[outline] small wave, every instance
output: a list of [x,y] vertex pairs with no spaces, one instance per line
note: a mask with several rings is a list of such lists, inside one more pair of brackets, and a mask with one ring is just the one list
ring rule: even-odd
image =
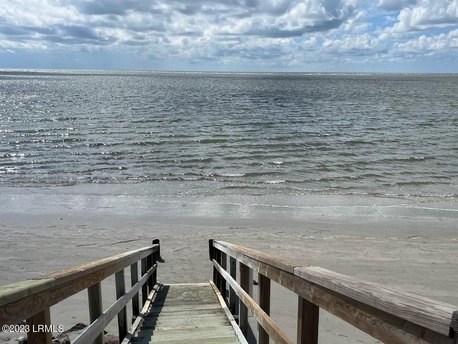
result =
[[272,161],[271,163],[275,165],[280,165],[284,164],[284,161],[278,161],[280,160],[276,161]]
[[362,140],[348,140],[350,141],[345,141],[345,144],[356,145],[374,145],[375,143],[370,141]]
[[436,157],[428,156],[412,156],[408,157],[403,157],[393,158],[383,159],[378,162],[382,162],[385,163],[390,162],[415,162],[429,160],[434,160],[435,158]]
[[400,182],[396,182],[392,184],[389,184],[389,186],[416,186],[429,185],[446,184],[450,184],[448,183],[444,183],[429,181],[404,181]]
[[272,175],[277,175],[280,173],[276,172],[271,172],[266,171],[262,172],[249,172],[245,173],[245,177],[256,177]]
[[208,144],[221,143],[225,143],[229,141],[226,139],[221,139],[213,138],[211,139],[201,139],[196,142],[198,142],[202,144]]
[[17,168],[18,167],[0,167],[0,174],[18,174],[19,172]]
[[279,184],[287,182],[284,180],[267,180],[265,181],[264,182],[264,183],[269,184]]
[[244,177],[245,175],[245,173],[213,173],[211,174],[207,174],[204,176],[213,177]]

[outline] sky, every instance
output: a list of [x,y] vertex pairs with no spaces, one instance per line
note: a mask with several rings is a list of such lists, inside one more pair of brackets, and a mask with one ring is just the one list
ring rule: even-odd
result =
[[0,0],[0,68],[162,70],[271,72],[458,72],[458,0],[212,0]]

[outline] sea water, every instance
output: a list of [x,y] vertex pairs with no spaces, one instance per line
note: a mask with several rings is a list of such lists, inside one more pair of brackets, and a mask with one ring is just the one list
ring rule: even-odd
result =
[[61,188],[81,187],[89,191],[91,186],[108,186],[111,190],[126,189],[136,193],[148,192],[157,194],[198,196],[333,195],[358,195],[374,197],[423,198],[455,201],[458,193],[458,75],[346,74],[288,74],[42,71],[18,71],[0,70],[0,188]]

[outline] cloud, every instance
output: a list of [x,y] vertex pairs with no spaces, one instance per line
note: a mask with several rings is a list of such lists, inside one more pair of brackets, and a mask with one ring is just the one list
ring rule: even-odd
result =
[[[100,0],[96,1],[90,0],[84,0],[74,5],[79,9],[81,13],[91,15],[105,15],[109,14],[120,15],[124,15],[130,12],[147,12],[152,11],[154,7],[150,1],[138,0]],[[70,4],[75,2],[69,2]]]
[[401,43],[397,43],[394,48],[394,51],[399,54],[407,53],[419,55],[428,54],[428,55],[435,54],[446,53],[452,50],[458,53],[458,29],[448,32],[447,34],[443,33],[436,35],[430,36],[422,35],[417,38],[409,40],[405,42]]
[[415,4],[418,0],[380,0],[378,4],[379,7],[385,10],[390,11],[397,11],[401,10],[407,6]]
[[377,38],[366,33],[359,35],[353,35],[345,36],[341,38],[337,39],[325,39],[322,45],[325,50],[329,52],[335,53],[352,52],[357,55],[368,54],[366,53],[372,54],[374,53],[374,49],[378,44],[379,42]]
[[385,34],[393,34],[405,32],[418,31],[436,28],[443,28],[458,25],[458,1],[438,0],[422,0],[417,2],[412,6],[408,7],[401,10],[394,26],[390,27],[385,30]]

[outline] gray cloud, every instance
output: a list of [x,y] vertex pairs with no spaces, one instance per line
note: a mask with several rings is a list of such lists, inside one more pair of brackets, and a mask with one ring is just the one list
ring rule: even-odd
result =
[[385,10],[390,11],[397,11],[401,10],[407,6],[415,4],[418,0],[380,0],[378,6]]
[[108,14],[121,15],[125,15],[129,11],[152,11],[152,6],[150,1],[138,0],[100,0],[96,1],[92,0],[85,0],[75,5],[82,13],[92,15],[104,15]]
[[304,25],[303,27],[289,30],[276,27],[274,27],[263,29],[254,29],[246,32],[245,35],[252,35],[264,37],[275,38],[286,38],[302,36],[306,33],[310,33],[330,30],[338,27],[342,24],[343,20],[339,19],[334,19],[324,22],[320,22],[314,25]]

